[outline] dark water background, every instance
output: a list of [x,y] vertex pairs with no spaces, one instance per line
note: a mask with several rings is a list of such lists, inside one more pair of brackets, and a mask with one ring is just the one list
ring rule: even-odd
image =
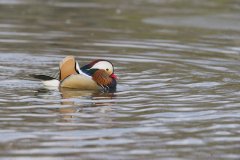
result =
[[[0,0],[0,159],[6,160],[17,159],[25,160],[40,159],[52,160],[73,159],[91,159],[128,160],[151,159],[184,160],[188,159],[211,160],[240,159],[240,16],[240,2],[232,0],[130,0],[98,0],[79,1],[75,0],[42,1],[34,0]],[[111,60],[116,68],[116,73],[120,78],[117,92],[112,94],[86,91],[62,90],[46,88],[38,81],[27,76],[32,73],[47,73],[57,70],[59,61],[67,55],[75,55],[80,64],[85,64],[94,59],[101,58]]]

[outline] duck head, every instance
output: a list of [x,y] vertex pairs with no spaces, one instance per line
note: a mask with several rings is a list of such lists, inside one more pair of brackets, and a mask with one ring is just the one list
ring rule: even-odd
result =
[[115,81],[119,78],[114,74],[114,69],[113,65],[110,61],[99,59],[100,60],[96,60],[82,67],[81,66],[81,71],[90,76],[91,76],[94,81],[105,90],[112,91],[116,90],[117,81]]
[[96,60],[82,67],[81,68],[82,71],[87,74],[91,76],[97,71],[100,70],[105,71],[108,76],[113,79],[117,80],[118,78],[114,73],[114,69],[113,65],[110,61],[99,59],[97,60]]

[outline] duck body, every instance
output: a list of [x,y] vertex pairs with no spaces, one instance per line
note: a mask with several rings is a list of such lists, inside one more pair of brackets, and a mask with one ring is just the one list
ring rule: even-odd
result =
[[69,88],[73,88],[85,90],[92,90],[101,89],[101,87],[97,85],[97,83],[90,78],[80,74],[74,74],[69,76],[60,83],[60,87]]
[[86,90],[96,90],[111,91],[115,91],[116,89],[117,83],[116,79],[117,79],[116,75],[114,73],[114,69],[112,63],[106,60],[96,60],[80,68],[78,63],[73,56],[66,56],[59,64],[59,74],[55,75],[56,76],[35,75],[35,78],[42,79],[45,86],[52,86],[64,88],[68,88]]

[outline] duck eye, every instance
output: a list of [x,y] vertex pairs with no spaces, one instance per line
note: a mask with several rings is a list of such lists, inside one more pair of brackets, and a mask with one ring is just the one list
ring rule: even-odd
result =
[[109,71],[108,67],[106,70],[107,71]]

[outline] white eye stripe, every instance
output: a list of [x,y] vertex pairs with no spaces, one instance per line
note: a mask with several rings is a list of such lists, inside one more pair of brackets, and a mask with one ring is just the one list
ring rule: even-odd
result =
[[113,67],[111,63],[107,61],[100,61],[98,62],[91,67],[91,69],[101,69],[106,70],[112,72],[113,72]]

